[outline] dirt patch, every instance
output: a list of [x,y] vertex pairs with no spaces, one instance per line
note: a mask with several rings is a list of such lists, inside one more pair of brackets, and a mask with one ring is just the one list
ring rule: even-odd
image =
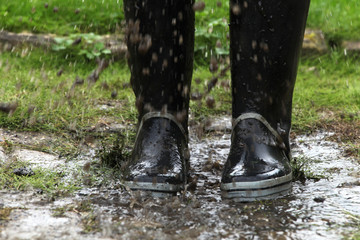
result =
[[[349,113],[335,112],[327,110],[320,110],[319,115],[323,120],[319,122],[316,126],[309,126],[309,134],[318,131],[324,131],[334,133],[329,136],[325,139],[327,140],[335,142],[344,147],[343,151],[344,157],[353,157],[360,161],[360,113]],[[292,131],[291,135],[291,139],[295,140],[298,134]]]
[[336,120],[329,123],[325,123],[320,126],[327,131],[332,132],[335,134],[330,136],[328,140],[336,142],[344,147],[344,156],[349,157],[355,157],[360,162],[360,120],[345,121],[343,120]]

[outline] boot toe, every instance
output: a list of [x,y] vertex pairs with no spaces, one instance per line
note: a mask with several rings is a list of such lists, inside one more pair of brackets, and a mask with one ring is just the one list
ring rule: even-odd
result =
[[249,128],[246,124],[242,123],[235,127],[233,131],[232,142],[229,156],[223,170],[221,189],[225,198],[231,198],[235,200],[244,202],[258,200],[275,198],[285,194],[291,189],[292,175],[291,167],[286,153],[284,149],[278,145],[269,143],[275,142],[273,137],[265,127],[255,120],[251,120],[253,126]]
[[175,122],[164,118],[157,117],[151,118],[142,123],[137,136],[132,156],[132,161],[129,167],[129,173],[125,178],[125,184],[132,190],[138,190],[160,192],[168,192],[175,193],[181,190],[186,182],[187,172],[188,167],[187,146],[186,136],[184,134]]

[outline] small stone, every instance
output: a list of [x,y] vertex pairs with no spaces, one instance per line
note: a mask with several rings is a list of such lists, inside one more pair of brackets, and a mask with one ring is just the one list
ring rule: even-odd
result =
[[77,45],[81,43],[82,39],[80,36],[79,38],[75,39],[72,44],[73,46]]
[[[7,159],[7,157],[5,153],[4,154],[4,150],[0,145],[0,165],[4,163]],[[0,137],[0,142],[1,144],[2,140]]]
[[325,201],[325,198],[323,197],[315,197],[313,200],[316,202],[321,203]]
[[31,176],[35,174],[31,168],[23,167],[21,168],[17,168],[13,170],[13,172],[15,175],[22,176]]
[[202,99],[203,96],[200,92],[196,91],[194,92],[192,92],[191,95],[191,100],[197,101]]
[[41,189],[36,189],[35,193],[36,191],[36,194],[43,194],[45,192]]
[[116,90],[113,90],[111,94],[111,98],[115,99],[117,96],[118,95]]
[[3,112],[8,113],[12,113],[17,109],[18,105],[16,102],[10,103],[4,103],[0,102],[0,111]]

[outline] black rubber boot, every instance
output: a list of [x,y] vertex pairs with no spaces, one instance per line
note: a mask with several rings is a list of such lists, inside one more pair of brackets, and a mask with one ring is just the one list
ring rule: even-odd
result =
[[292,175],[290,164],[291,155],[290,150],[289,137],[291,122],[292,97],[296,76],[298,62],[310,0],[271,0],[265,1],[243,0],[230,0],[230,7],[231,75],[232,79],[233,109],[233,127],[230,153],[224,168],[221,188],[226,198],[233,198],[238,201],[250,201],[277,197],[289,191],[291,187]]
[[193,64],[194,34],[194,12],[192,8],[193,0],[182,1],[164,0],[153,1],[149,0],[124,0],[125,15],[127,23],[127,43],[129,54],[128,62],[131,72],[131,84],[137,99],[136,103],[139,113],[139,127],[133,151],[129,174],[126,179],[126,184],[133,190],[146,190],[156,192],[177,193],[186,182],[189,164],[188,135],[187,129],[189,101]]

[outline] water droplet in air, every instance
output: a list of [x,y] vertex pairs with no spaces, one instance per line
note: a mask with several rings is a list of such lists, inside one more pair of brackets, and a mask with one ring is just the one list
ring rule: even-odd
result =
[[218,65],[217,61],[215,57],[211,57],[210,64],[209,68],[210,72],[214,73],[215,72],[218,70]]
[[206,103],[209,108],[214,108],[215,104],[215,100],[212,96],[208,96],[206,99]]
[[203,1],[199,1],[195,3],[194,2],[193,9],[195,11],[203,11],[205,8],[205,3]]
[[232,13],[235,15],[239,15],[241,11],[240,6],[238,4],[234,4],[231,9]]

